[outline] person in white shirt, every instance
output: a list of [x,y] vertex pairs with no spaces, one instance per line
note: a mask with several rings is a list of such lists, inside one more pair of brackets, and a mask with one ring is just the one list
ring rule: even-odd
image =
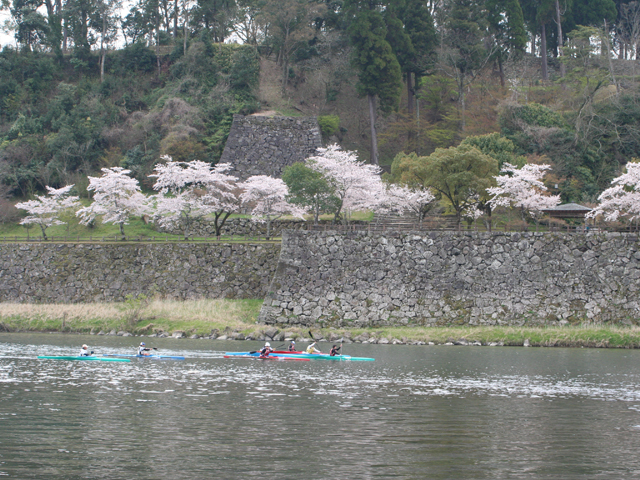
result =
[[138,350],[138,355],[146,356],[150,355],[151,348],[148,348],[146,347],[144,342],[141,342],[139,347]]
[[79,356],[91,356],[93,353],[93,351],[89,352],[88,347],[86,344],[83,344],[81,348],[81,350]]
[[322,353],[321,351],[315,348],[316,342],[314,342],[308,346],[306,350],[306,353],[309,354],[313,354]]

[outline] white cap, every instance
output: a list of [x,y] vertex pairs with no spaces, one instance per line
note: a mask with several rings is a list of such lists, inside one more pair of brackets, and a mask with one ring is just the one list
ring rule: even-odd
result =
[[85,349],[89,347],[85,344],[83,344],[82,347],[82,349]]
[[265,347],[270,347],[270,343],[268,342],[266,342],[265,345]]

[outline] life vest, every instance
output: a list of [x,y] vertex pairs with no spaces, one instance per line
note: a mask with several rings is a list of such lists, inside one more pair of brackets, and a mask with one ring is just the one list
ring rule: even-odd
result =
[[273,350],[269,347],[264,347],[260,352],[260,357],[268,357],[269,355]]

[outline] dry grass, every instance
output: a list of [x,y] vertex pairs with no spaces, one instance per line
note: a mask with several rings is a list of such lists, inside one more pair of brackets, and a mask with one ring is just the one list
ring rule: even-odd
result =
[[202,334],[207,333],[216,328],[222,330],[227,327],[236,330],[246,330],[253,327],[263,300],[197,300],[181,301],[154,299],[141,311],[140,318],[134,325],[127,324],[128,306],[122,303],[50,304],[24,304],[6,303],[0,304],[0,321],[10,330],[45,331],[70,331],[85,332],[93,330],[103,330],[122,329],[133,332],[168,331],[182,330]]
[[[215,329],[222,331],[227,328],[245,333],[263,331],[267,326],[255,324],[262,303],[261,299],[240,300],[208,299],[182,301],[153,299],[141,312],[140,317],[132,326],[127,320],[127,303],[49,304],[0,304],[0,330],[20,331],[64,331],[79,332],[125,330],[134,333],[171,332],[179,330],[191,334],[206,335]],[[474,326],[432,327],[392,327],[312,330],[328,339],[331,334],[336,338],[345,334],[354,337],[365,332],[376,338],[386,338],[390,340],[434,342],[440,344],[464,339],[470,342],[479,341],[483,343],[500,342],[505,345],[522,345],[527,339],[532,346],[635,348],[640,347],[640,327],[617,325],[580,325],[560,327]],[[308,328],[304,327],[286,329],[292,336],[308,338]]]

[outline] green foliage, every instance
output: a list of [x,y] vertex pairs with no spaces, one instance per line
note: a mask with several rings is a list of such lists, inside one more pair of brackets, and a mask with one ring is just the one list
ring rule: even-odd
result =
[[475,204],[487,196],[486,189],[495,184],[494,176],[498,175],[498,161],[470,145],[461,145],[457,147],[451,147],[447,149],[438,149],[428,157],[420,157],[413,153],[408,155],[401,153],[396,156],[392,165],[391,174],[393,179],[409,186],[432,190],[448,201],[455,213],[459,224],[463,212],[466,208]]
[[361,10],[356,16],[348,30],[353,48],[352,64],[358,72],[358,80],[356,88],[360,96],[378,96],[380,103],[380,107],[383,112],[388,113],[397,107],[400,98],[401,88],[401,71],[399,63],[386,38],[387,30],[381,14],[374,10]]
[[230,85],[234,90],[245,91],[250,91],[258,86],[259,80],[260,67],[258,54],[255,48],[248,46],[244,46],[236,49],[233,53],[231,65],[229,69],[230,81]]
[[135,296],[132,294],[127,294],[123,302],[117,305],[119,309],[123,312],[123,317],[129,327],[134,327],[137,323],[139,321],[143,319],[143,314],[149,305],[150,301],[150,298],[143,294],[139,294]]
[[391,2],[389,6],[397,8],[397,14],[404,24],[404,29],[410,40],[413,50],[412,54],[406,57],[404,62],[399,59],[404,71],[412,72],[418,75],[424,74],[432,65],[435,59],[435,49],[438,44],[438,38],[433,19],[427,3],[421,0],[407,0],[404,2]]
[[155,71],[157,62],[155,52],[146,46],[141,42],[136,42],[125,47],[124,49],[117,51],[110,55],[107,61],[108,69],[107,71],[115,75],[126,75],[132,72],[143,72],[147,73]]
[[145,188],[150,186],[146,177],[161,155],[168,153],[178,157],[215,162],[220,156],[235,113],[249,114],[260,108],[254,92],[259,80],[259,60],[255,47],[243,45],[213,45],[204,38],[194,40],[188,54],[162,69],[172,73],[166,78],[157,78],[156,54],[140,42],[134,42],[123,49],[108,53],[106,75],[103,82],[99,81],[96,55],[78,49],[75,59],[87,67],[82,77],[67,63],[61,68],[47,54],[31,53],[27,55],[6,49],[0,53],[0,147],[3,172],[1,182],[9,186],[12,193],[26,196],[49,185],[56,187],[71,183],[86,185],[86,175],[97,175],[101,167],[121,165],[132,169]]
[[515,104],[506,105],[500,113],[499,120],[502,133],[507,136],[512,135],[522,130],[524,125],[529,126],[551,128],[564,128],[566,124],[560,115],[547,107],[536,103],[530,103],[525,105]]
[[483,153],[497,160],[499,170],[505,162],[520,167],[526,165],[526,159],[522,156],[516,155],[516,148],[514,143],[496,132],[495,133],[478,136],[469,136],[462,141],[460,145],[467,145],[475,147]]
[[336,134],[339,131],[340,119],[338,115],[326,115],[324,116],[319,116],[318,121],[323,137],[326,138]]
[[[515,58],[522,56],[524,52],[528,39],[525,28],[523,12],[519,0],[487,0],[486,5],[489,28],[496,45],[496,50],[495,57],[501,66],[504,61],[511,56]],[[504,84],[504,77],[502,81]]]
[[298,205],[312,207],[314,214],[314,223],[317,224],[320,214],[326,213],[333,214],[338,210],[340,204],[339,199],[333,196],[333,191],[323,174],[308,167],[303,163],[295,163],[283,169],[282,180],[286,183],[289,190],[288,201]]

